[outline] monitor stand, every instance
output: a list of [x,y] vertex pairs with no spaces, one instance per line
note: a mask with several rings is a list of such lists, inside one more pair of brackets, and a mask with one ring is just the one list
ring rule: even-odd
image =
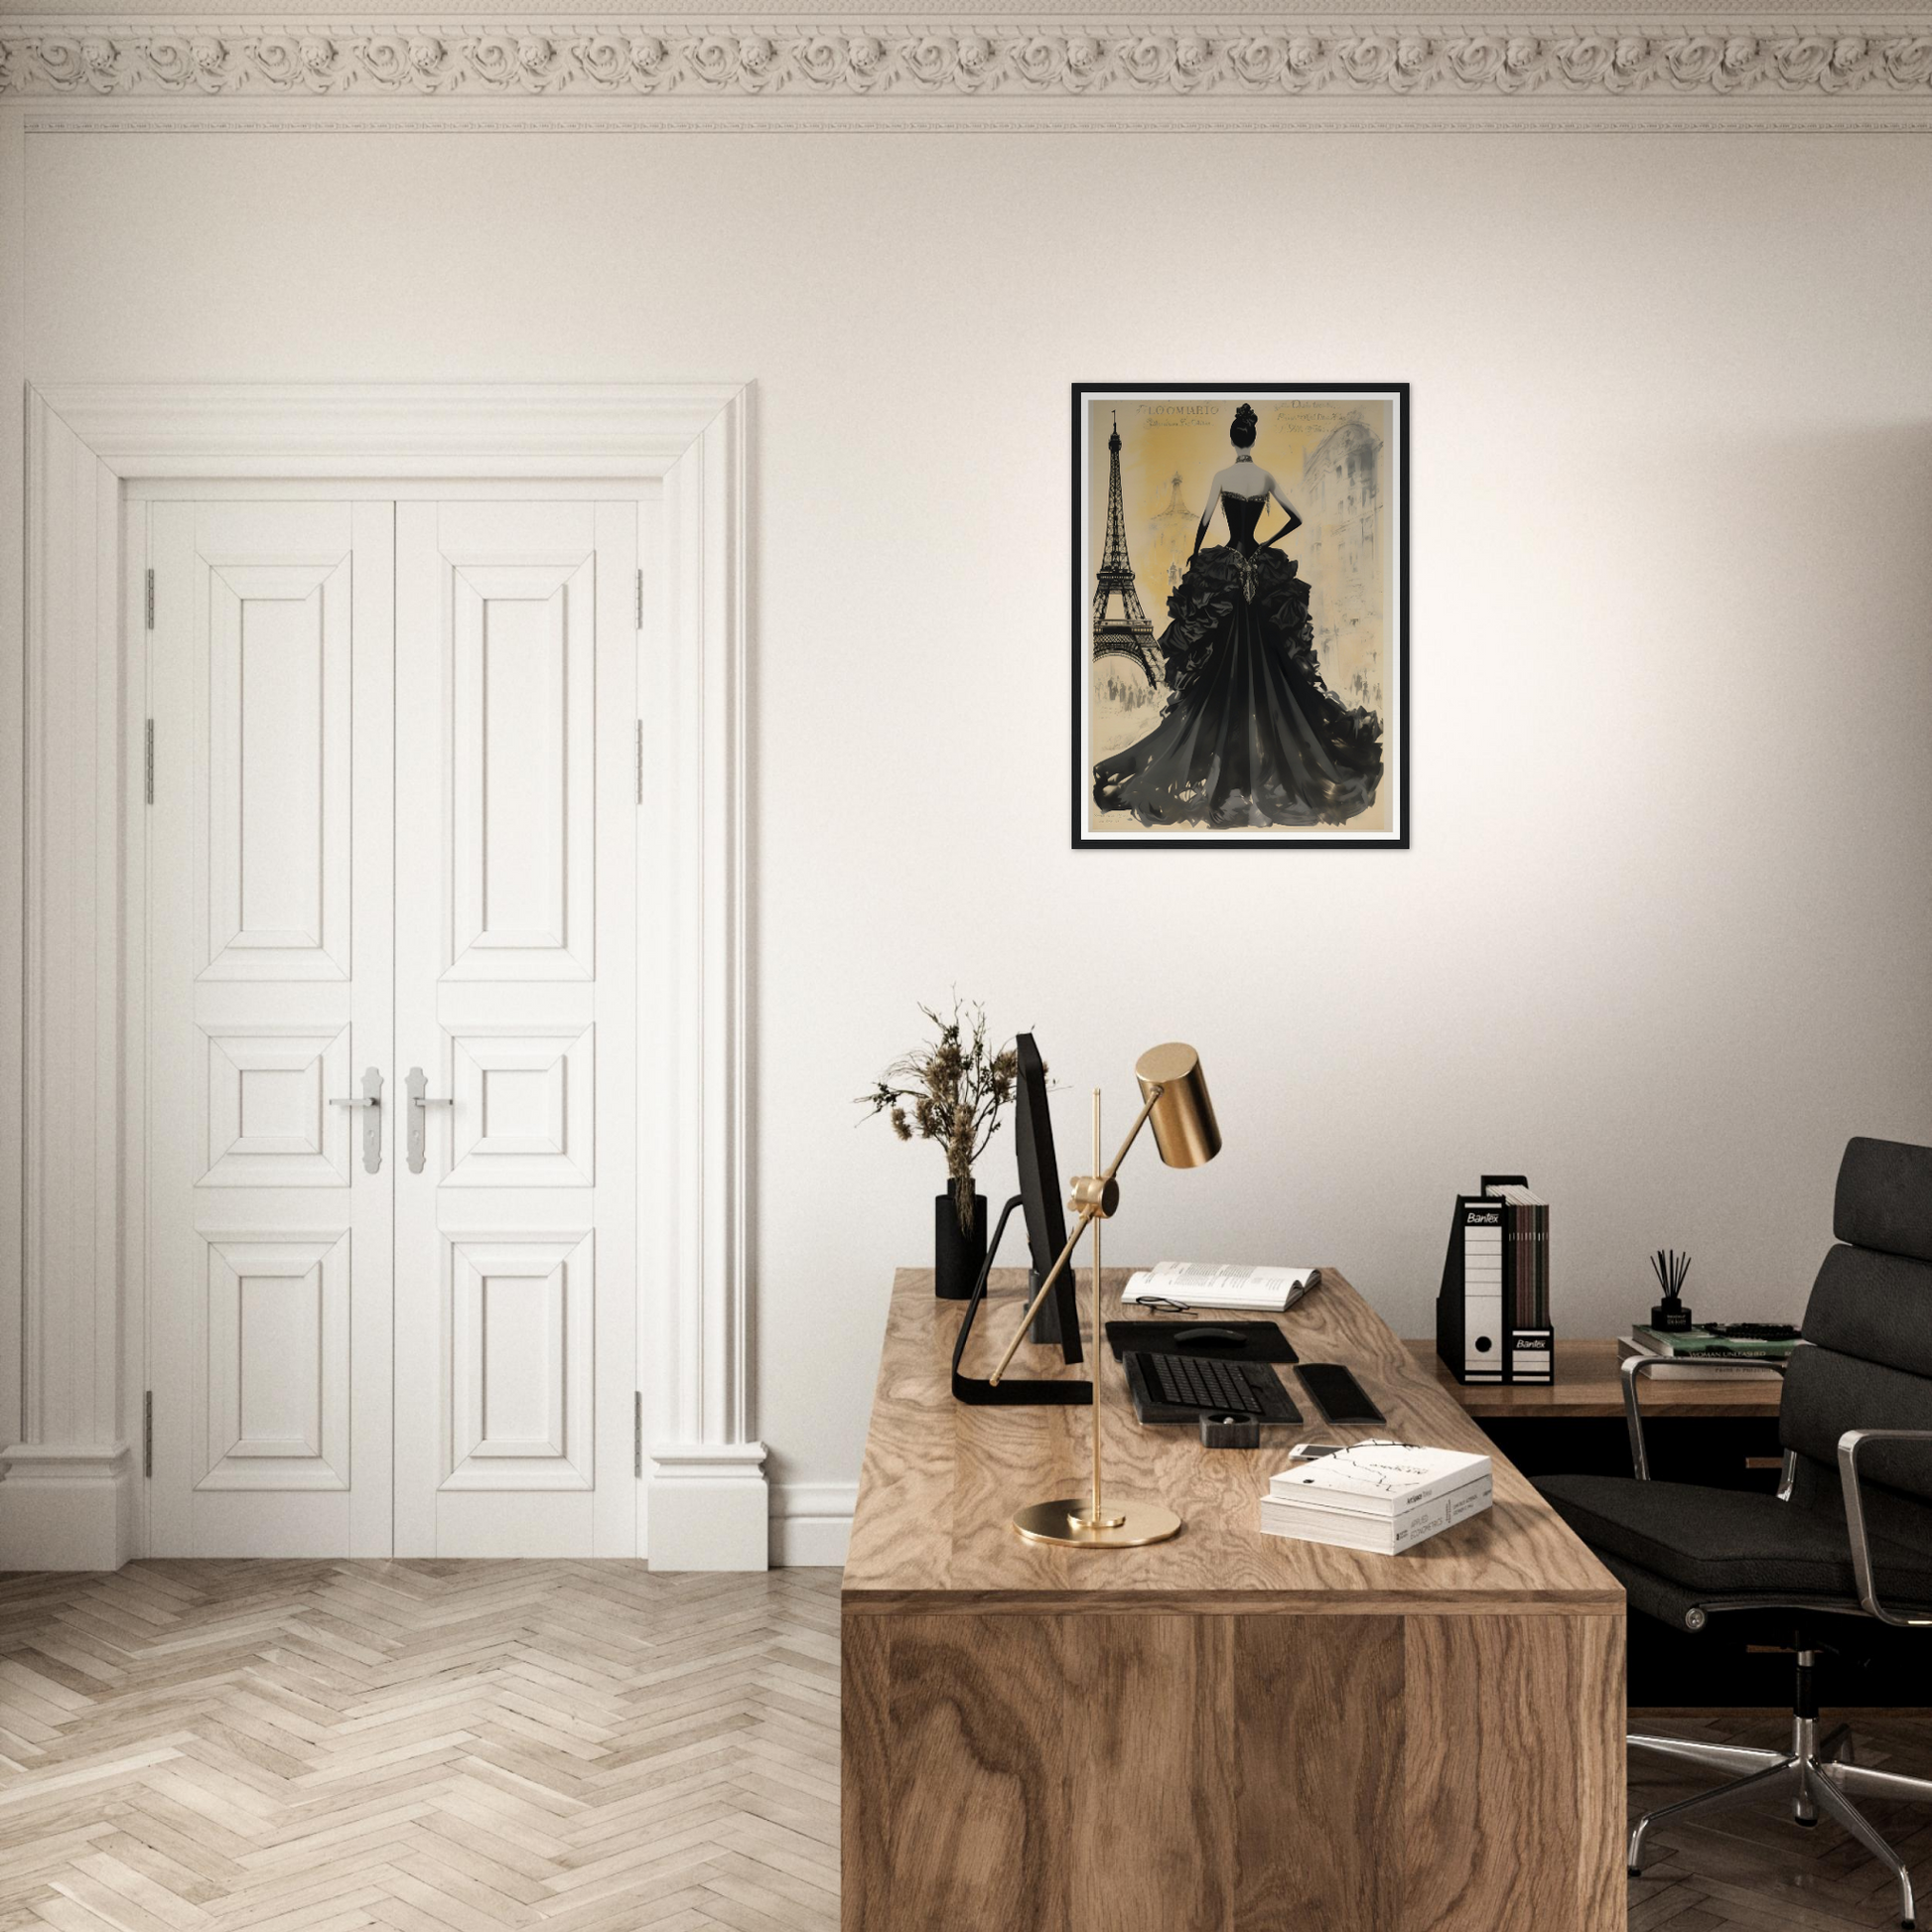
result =
[[[974,1406],[1091,1406],[1092,1390],[1089,1380],[1043,1381],[1005,1376],[999,1383],[962,1374],[961,1366],[1007,1222],[1025,1196],[1015,1195],[1005,1204],[988,1248],[988,1254],[963,1312],[952,1358],[951,1385],[955,1399]],[[1041,1309],[1041,1317],[1051,1314],[1053,1325],[1049,1341],[1060,1342],[1063,1313],[1069,1313],[1077,1336],[1077,1312],[1072,1306],[1070,1269]],[[1037,1294],[1038,1274],[1030,1273],[1030,1294]],[[1031,1339],[1040,1340],[1038,1319],[1030,1331]]]

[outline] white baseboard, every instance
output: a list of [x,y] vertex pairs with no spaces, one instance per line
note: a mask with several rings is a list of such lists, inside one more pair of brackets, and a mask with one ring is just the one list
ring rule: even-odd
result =
[[857,1483],[787,1483],[772,1486],[769,1559],[774,1567],[842,1567],[846,1559],[857,1494]]
[[[759,1570],[768,1567],[841,1567],[845,1560],[857,1495],[857,1483],[767,1483],[762,1473],[762,1445],[656,1449],[649,1504],[651,1567],[660,1570]],[[77,1447],[19,1445],[0,1453],[0,1571],[112,1571],[131,1556],[135,1493],[132,1451],[124,1445]]]
[[647,1500],[650,1568],[663,1571],[762,1571],[769,1565],[768,1486],[763,1473],[764,1448],[759,1443],[722,1446],[666,1445],[651,1449],[652,1469]]
[[111,1571],[120,1568],[132,1554],[135,1505],[134,1464],[128,1444],[106,1445],[14,1445],[0,1453],[0,1571]]

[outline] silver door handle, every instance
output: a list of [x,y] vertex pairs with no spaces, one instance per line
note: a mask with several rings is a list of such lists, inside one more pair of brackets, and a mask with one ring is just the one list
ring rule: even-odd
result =
[[427,1095],[427,1077],[420,1065],[410,1069],[404,1081],[409,1095],[407,1129],[407,1163],[410,1172],[420,1173],[425,1166],[427,1109],[431,1107],[454,1107],[454,1099],[449,1097],[434,1098]]
[[366,1172],[372,1174],[379,1173],[382,1159],[382,1137],[381,1092],[384,1082],[378,1068],[369,1066],[362,1077],[363,1093],[360,1097],[332,1097],[329,1105],[367,1110],[362,1126],[362,1142],[363,1162]]

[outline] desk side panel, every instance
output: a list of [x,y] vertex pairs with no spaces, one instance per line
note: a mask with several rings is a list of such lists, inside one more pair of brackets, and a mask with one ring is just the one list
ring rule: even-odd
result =
[[855,1667],[863,1679],[864,1718],[845,1725],[842,1932],[960,1932],[961,1927],[1068,1932],[1069,1795],[1067,1619],[935,1617],[845,1619],[846,1697]]
[[1253,1616],[1230,1620],[1235,1696],[1232,1734],[1238,1793],[1235,1817],[1233,1932],[1274,1932],[1320,1926],[1323,1932],[1391,1932],[1401,1925],[1403,1864],[1389,1853],[1402,1822],[1405,1720],[1403,1619],[1395,1616]]
[[841,1646],[841,1887],[843,1932],[889,1932],[891,1792],[890,1660],[891,1619],[842,1617]]
[[1411,1616],[1404,1620],[1406,1740],[1401,1840],[1405,1864],[1403,1932],[1551,1932],[1560,1927],[1605,1932],[1624,1926],[1624,1618],[1615,1615],[1535,1618]]
[[1224,1620],[1163,1614],[1062,1618],[1069,1676],[1064,1735],[1071,1836],[1068,1846],[1071,1922],[1076,1927],[1111,1925],[1130,1932],[1226,1932],[1232,1902],[1238,1754],[1228,1749],[1237,1704],[1230,1625]]
[[1074,1616],[846,1616],[845,1932],[1609,1932],[1622,1926],[1621,1616],[1185,1616],[1161,1612]]

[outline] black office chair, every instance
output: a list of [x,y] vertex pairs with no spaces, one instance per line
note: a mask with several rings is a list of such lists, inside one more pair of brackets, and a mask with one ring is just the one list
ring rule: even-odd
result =
[[1848,1725],[1819,1736],[1814,1671],[1818,1654],[1869,1618],[1890,1625],[1932,1625],[1932,1149],[1861,1138],[1849,1143],[1837,1181],[1833,1247],[1819,1272],[1781,1391],[1779,1428],[1785,1462],[1777,1496],[1650,1480],[1637,1394],[1646,1361],[1627,1361],[1623,1373],[1635,1477],[1550,1476],[1537,1485],[1623,1585],[1630,1607],[1695,1633],[1717,1614],[1773,1616],[1798,1653],[1791,1748],[1778,1751],[1631,1733],[1628,1743],[1740,1775],[1715,1789],[1644,1815],[1631,1833],[1627,1863],[1636,1874],[1651,1828],[1769,1796],[1788,1797],[1801,1826],[1830,1816],[1896,1875],[1904,1927],[1915,1921],[1908,1868],[1854,1804],[1854,1794],[1932,1802],[1932,1782],[1858,1765]]

